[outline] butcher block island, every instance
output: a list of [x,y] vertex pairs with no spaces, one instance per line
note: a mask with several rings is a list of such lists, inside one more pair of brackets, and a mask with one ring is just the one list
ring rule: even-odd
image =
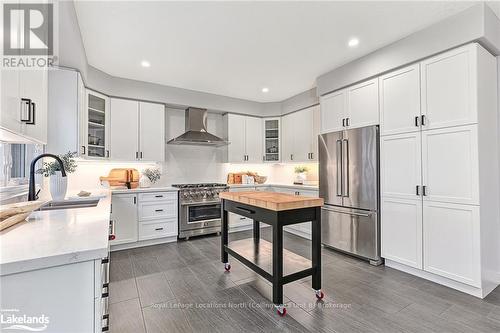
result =
[[[261,191],[249,191],[247,192],[220,192],[222,215],[221,242],[221,259],[226,271],[230,272],[229,255],[230,255],[272,283],[272,300],[279,315],[283,316],[287,313],[283,303],[283,285],[312,275],[312,287],[318,299],[322,299],[324,295],[321,289],[321,207],[324,202],[322,198]],[[312,239],[312,252],[311,261],[283,248],[283,226],[311,221]],[[253,238],[228,242],[228,212],[244,216],[253,220]],[[260,222],[272,226],[272,243],[260,239]]]

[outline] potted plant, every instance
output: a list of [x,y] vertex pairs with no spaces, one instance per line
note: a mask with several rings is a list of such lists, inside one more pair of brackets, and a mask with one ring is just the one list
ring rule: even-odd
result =
[[[50,192],[53,200],[62,200],[65,198],[67,190],[67,177],[62,177],[60,165],[57,161],[52,161],[50,162],[44,162],[42,167],[37,170],[36,173],[41,174],[45,177],[50,177]],[[61,158],[66,174],[75,172],[77,165],[75,159],[78,153],[74,152],[69,152],[62,155],[57,155]]]
[[299,184],[303,184],[306,179],[306,174],[308,170],[308,168],[304,166],[296,166],[294,170],[295,174],[296,174],[296,178],[294,182],[294,183]]
[[143,170],[142,175],[140,181],[140,187],[146,188],[157,182],[161,177],[161,173],[159,169],[155,168],[147,168]]

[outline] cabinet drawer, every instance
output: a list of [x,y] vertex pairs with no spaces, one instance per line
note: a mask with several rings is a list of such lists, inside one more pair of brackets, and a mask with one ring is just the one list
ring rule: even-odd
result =
[[177,211],[178,209],[176,200],[172,200],[168,201],[164,201],[156,203],[157,202],[140,202],[139,207],[139,220],[160,219],[169,218],[173,218],[177,217]]
[[139,201],[142,202],[155,202],[164,201],[169,200],[167,201],[173,200],[177,200],[178,194],[177,192],[153,192],[151,193],[140,193],[139,196]]
[[142,240],[158,238],[177,235],[177,219],[167,219],[169,220],[164,220],[156,222],[143,223],[139,224],[139,240]]

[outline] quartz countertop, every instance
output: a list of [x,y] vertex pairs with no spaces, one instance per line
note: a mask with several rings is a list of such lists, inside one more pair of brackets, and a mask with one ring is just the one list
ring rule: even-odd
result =
[[175,192],[179,189],[174,187],[168,186],[164,187],[159,187],[139,188],[139,187],[134,189],[120,188],[112,188],[111,191],[114,194],[136,193],[157,192]]
[[269,183],[265,183],[263,184],[230,184],[228,185],[232,188],[239,188],[260,187],[276,187],[281,188],[300,189],[305,190],[318,191],[320,186],[316,185],[305,185],[289,184]]
[[27,220],[0,232],[0,276],[33,270],[103,258],[108,255],[109,241],[109,227],[111,200],[111,190],[97,190],[92,192],[91,197],[100,197],[97,207],[75,208],[33,212]]

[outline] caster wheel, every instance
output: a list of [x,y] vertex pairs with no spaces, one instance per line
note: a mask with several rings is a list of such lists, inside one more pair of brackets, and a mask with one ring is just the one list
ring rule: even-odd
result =
[[286,308],[282,305],[280,306],[275,307],[277,308],[277,313],[280,317],[284,317],[285,316],[287,312]]
[[316,297],[318,300],[322,300],[324,298],[324,294],[321,290],[317,290],[315,291]]
[[225,263],[224,266],[225,271],[229,272],[231,268],[231,265],[229,263]]

